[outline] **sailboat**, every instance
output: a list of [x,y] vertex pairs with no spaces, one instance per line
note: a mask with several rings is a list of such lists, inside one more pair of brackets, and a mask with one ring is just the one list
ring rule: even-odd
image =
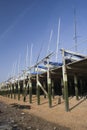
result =
[[[56,61],[55,62],[51,61],[49,61],[49,67],[52,68],[60,66],[62,66],[62,63],[58,62],[58,52],[59,48],[57,47],[59,47],[60,37],[60,19],[59,17],[58,28],[58,34],[57,39],[56,50],[56,54],[55,52],[56,56]],[[47,63],[47,61],[44,61],[44,65],[47,66],[48,66]]]

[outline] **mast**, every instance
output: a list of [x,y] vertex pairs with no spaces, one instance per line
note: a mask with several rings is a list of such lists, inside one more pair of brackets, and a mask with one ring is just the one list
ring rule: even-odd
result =
[[26,58],[26,70],[28,66],[28,45],[27,43],[27,47]]
[[19,77],[20,65],[21,55],[19,53],[18,64],[18,75]]
[[48,46],[47,53],[48,55],[50,52],[50,46],[53,34],[53,30],[51,30],[50,35]]
[[77,26],[76,21],[76,9],[74,9],[74,25],[75,33],[74,31],[75,35],[74,33],[75,46],[75,50],[77,53],[77,28],[76,24]]
[[32,60],[32,54],[33,44],[31,44],[30,56],[30,66],[31,68]]
[[60,40],[60,19],[59,17],[58,28],[58,32],[57,41],[56,54],[56,62],[58,62],[58,49],[60,48],[58,48]]

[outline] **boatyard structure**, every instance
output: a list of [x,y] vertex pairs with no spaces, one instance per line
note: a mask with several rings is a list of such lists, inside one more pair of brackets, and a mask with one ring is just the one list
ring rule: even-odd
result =
[[19,75],[18,78],[12,77],[6,81],[0,84],[0,94],[4,96],[6,95],[8,97],[20,100],[20,96],[22,93],[24,102],[26,101],[26,96],[29,95],[29,103],[32,103],[32,95],[35,94],[36,94],[37,100],[37,104],[40,105],[41,101],[39,96],[44,95],[44,98],[48,98],[48,102],[50,109],[52,106],[52,98],[54,98],[56,94],[57,97],[58,95],[58,104],[61,104],[61,99],[62,97],[65,102],[65,109],[68,113],[69,109],[69,97],[74,96],[76,96],[76,100],[79,100],[79,97],[83,97],[82,96],[86,97],[87,93],[87,79],[86,81],[87,75],[87,57],[83,55],[73,52],[62,49],[61,48],[62,56],[62,63],[55,63],[50,62],[50,57],[55,54],[53,53],[51,53],[37,63],[33,66],[28,68],[28,70],[24,71],[23,71],[22,75]]

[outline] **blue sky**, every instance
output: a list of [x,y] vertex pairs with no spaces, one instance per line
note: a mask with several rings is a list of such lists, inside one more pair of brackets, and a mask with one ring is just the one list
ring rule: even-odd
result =
[[[42,45],[42,50],[40,54],[40,59],[45,56],[46,56],[51,32],[52,32],[52,38],[50,44],[50,51],[55,51],[56,49],[57,36],[58,28],[58,22],[59,18],[61,19],[60,28],[60,42],[59,49],[62,48],[74,50],[74,39],[73,41],[74,33],[74,8],[76,8],[76,17],[77,25],[78,47],[78,51],[82,53],[85,48],[85,53],[87,53],[86,47],[87,47],[86,41],[85,40],[87,39],[87,0],[0,0],[0,82],[1,82],[7,79],[8,77],[9,76],[13,74],[13,68],[15,68],[15,72],[17,75],[19,56],[20,58],[20,65],[19,69],[20,71],[26,67],[26,57],[27,45],[28,47],[28,63],[27,63],[29,66],[29,61],[31,44],[33,44],[32,63],[33,65],[36,61]],[[84,43],[81,42],[84,41],[86,42],[82,42]],[[55,56],[54,59],[55,61]]]

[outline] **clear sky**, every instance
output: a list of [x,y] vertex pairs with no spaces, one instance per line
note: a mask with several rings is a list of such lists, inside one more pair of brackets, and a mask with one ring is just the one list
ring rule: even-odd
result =
[[[60,25],[60,42],[59,49],[61,48],[72,49],[73,46],[74,48],[74,39],[73,41],[74,35],[74,8],[76,8],[76,12],[77,30],[77,37],[78,35],[77,41],[79,45],[78,46],[78,50],[79,52],[84,50],[85,49],[86,49],[87,45],[86,41],[82,43],[81,41],[87,40],[87,0],[0,0],[0,82],[5,81],[8,77],[14,73],[14,69],[16,74],[17,73],[18,67],[18,62],[20,58],[19,71],[20,69],[20,71],[26,67],[26,57],[27,45],[28,47],[28,58],[27,63],[29,66],[30,51],[31,45],[33,45],[32,62],[33,65],[36,61],[42,45],[42,49],[40,54],[40,58],[46,56],[48,47],[49,41],[50,41],[50,46],[49,47],[50,51],[55,51],[56,49],[57,36],[58,28],[58,23],[59,17],[61,20]],[[87,50],[84,52],[87,53]],[[51,38],[51,42],[50,40],[50,36]]]

